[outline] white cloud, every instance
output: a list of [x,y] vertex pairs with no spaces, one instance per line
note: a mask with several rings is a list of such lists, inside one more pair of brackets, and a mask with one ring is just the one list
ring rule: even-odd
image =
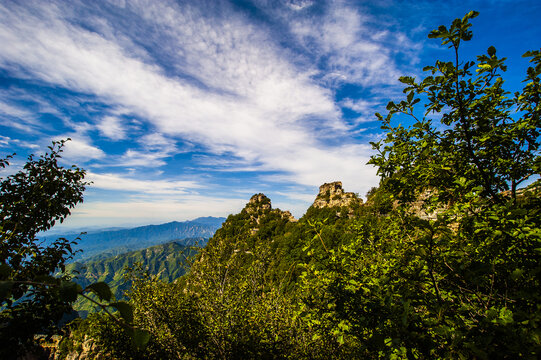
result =
[[20,147],[35,150],[40,148],[40,146],[31,142],[25,141],[18,139],[11,138],[7,136],[0,135],[0,147],[5,147],[9,146],[13,148],[14,147]]
[[[7,67],[15,63],[22,69],[41,80],[76,91],[94,94],[113,106],[125,109],[150,123],[162,134],[196,143],[213,154],[230,154],[249,163],[258,164],[258,169],[282,172],[282,179],[312,186],[337,178],[349,182],[362,178],[357,188],[374,179],[373,172],[364,166],[370,152],[366,147],[348,145],[347,126],[342,122],[331,91],[318,85],[312,78],[314,69],[300,69],[265,31],[256,28],[226,7],[223,14],[204,14],[196,9],[166,2],[139,1],[132,9],[161,33],[167,41],[163,46],[177,53],[173,65],[185,75],[197,79],[198,84],[179,77],[168,77],[158,65],[148,63],[150,57],[123,47],[124,40],[115,41],[67,22],[59,7],[41,5],[30,11],[13,6],[8,9],[5,5],[0,7],[0,43],[7,44],[0,54],[0,64]],[[353,46],[354,36],[348,34],[357,32],[361,19],[358,13],[338,9],[317,33],[320,46],[327,51],[342,50]],[[362,73],[369,77],[382,76],[380,63],[370,55],[382,49],[368,41],[357,46],[356,50],[333,60],[348,76],[361,77]],[[163,158],[175,152],[129,149],[118,162],[124,166],[160,166],[165,164]],[[79,143],[72,146],[77,153],[92,158],[104,157],[100,149]],[[370,57],[364,67],[351,69],[345,65],[362,52],[368,52]],[[344,138],[342,146],[325,146],[322,138]],[[341,20],[346,30],[341,31]]]
[[66,135],[57,137],[57,140],[71,138],[71,141],[66,142],[63,150],[62,157],[66,160],[77,163],[85,162],[91,160],[99,159],[103,159],[107,156],[101,149],[95,146],[90,144],[89,141],[81,137],[77,137]]
[[178,150],[174,140],[168,138],[159,133],[151,133],[145,135],[141,137],[137,140],[141,145],[150,150],[159,150],[165,153],[172,153]]
[[286,175],[268,176],[278,181],[294,181],[299,184],[317,186],[327,182],[338,181],[342,181],[345,188],[355,192],[364,192],[379,182],[374,168],[366,165],[372,152],[370,146],[358,145],[345,145],[337,148],[312,148],[294,149],[288,152],[286,148],[282,153],[274,154],[274,158],[267,162],[280,162],[280,168],[286,170]]
[[165,159],[168,155],[167,153],[159,152],[151,152],[141,151],[129,149],[116,161],[108,165],[114,166],[129,167],[159,167],[167,165]]
[[6,146],[8,146],[10,143],[11,139],[8,137],[0,135],[0,145],[1,147]]
[[[384,100],[377,97],[373,97],[372,100],[359,99],[355,99],[347,98],[340,101],[340,105],[344,108],[352,110],[361,116],[351,121],[355,124],[358,125],[363,123],[379,121],[375,115],[377,113],[386,114],[386,102],[389,100]],[[362,129],[358,131],[365,131],[365,129]]]
[[326,3],[324,15],[317,17],[309,17],[299,16],[295,13],[293,17],[288,18],[291,31],[306,50],[325,64],[325,80],[331,82],[343,82],[356,83],[366,87],[396,84],[398,78],[402,73],[397,67],[394,57],[395,52],[406,53],[411,62],[417,61],[416,52],[420,46],[414,43],[403,33],[381,30],[372,23],[373,19],[368,13],[361,13],[359,9],[349,5],[342,1],[332,1]]
[[194,189],[202,188],[202,185],[194,181],[151,180],[145,180],[137,179],[110,173],[101,174],[90,172],[86,175],[86,180],[93,182],[89,187],[98,189],[137,193],[144,195],[148,194],[159,195],[183,195]]
[[314,1],[310,0],[290,0],[286,2],[287,6],[294,10],[302,10],[311,6],[314,4]]
[[[1,101],[0,104],[0,113],[13,117],[24,118],[22,119],[27,118],[32,119],[32,114],[28,111],[22,108],[8,104],[8,103]],[[31,121],[34,122],[36,121]]]
[[179,150],[176,145],[176,141],[166,137],[158,133],[151,133],[142,136],[136,140],[141,146],[142,150],[129,149],[111,165],[127,167],[160,167],[166,165],[165,159],[172,156],[178,152]]
[[0,98],[0,124],[4,126],[17,129],[24,132],[30,133],[35,132],[39,125],[35,114],[23,108],[9,103],[4,101]]
[[121,120],[117,117],[113,116],[104,116],[101,120],[96,126],[102,135],[113,140],[122,140],[126,138],[126,131],[122,124]]

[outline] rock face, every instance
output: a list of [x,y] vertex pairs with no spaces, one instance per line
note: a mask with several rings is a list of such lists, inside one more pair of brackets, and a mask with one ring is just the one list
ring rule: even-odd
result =
[[271,201],[268,197],[261,193],[252,196],[249,201],[246,205],[245,208],[248,214],[252,215],[257,214],[261,214],[272,210]]
[[342,182],[336,181],[337,182],[326,183],[320,186],[318,194],[312,206],[316,208],[335,207],[343,207],[345,206],[350,207],[362,204],[362,199],[358,198],[356,194],[352,192],[344,192],[342,186]]
[[265,195],[261,193],[252,196],[249,201],[246,205],[244,209],[245,212],[250,215],[250,220],[257,225],[253,228],[251,230],[252,235],[257,233],[258,229],[261,219],[270,214],[279,214],[281,218],[293,222],[297,221],[292,215],[289,211],[282,211],[279,209],[272,209],[271,200]]

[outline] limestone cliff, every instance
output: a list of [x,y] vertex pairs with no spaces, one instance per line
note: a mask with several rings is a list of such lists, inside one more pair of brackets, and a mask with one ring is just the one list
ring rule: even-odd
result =
[[268,197],[261,193],[252,196],[249,201],[244,208],[249,215],[259,223],[259,216],[269,212],[272,210],[271,201]]
[[345,192],[342,187],[342,182],[336,181],[337,182],[325,183],[319,187],[319,192],[312,206],[316,208],[335,207],[351,207],[362,204],[362,199],[358,198],[356,194],[352,192]]
[[272,209],[271,201],[265,194],[260,193],[252,196],[247,204],[243,210],[250,216],[250,219],[254,226],[251,230],[252,235],[258,231],[258,227],[262,219],[270,214],[278,215],[282,218],[292,222],[297,221],[292,215],[289,211],[282,211],[279,209]]

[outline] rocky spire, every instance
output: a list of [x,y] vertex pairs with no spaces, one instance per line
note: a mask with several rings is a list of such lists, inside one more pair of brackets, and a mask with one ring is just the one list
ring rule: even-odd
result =
[[289,211],[282,211],[279,209],[272,209],[271,201],[265,194],[260,193],[252,196],[249,201],[246,205],[244,209],[250,216],[250,219],[259,225],[261,218],[265,216],[270,213],[279,213],[282,218],[291,221],[297,221],[292,215]]
[[267,196],[261,193],[252,196],[249,201],[246,205],[245,208],[248,213],[251,214],[262,212],[267,212],[271,210],[272,210],[271,201]]
[[341,207],[345,206],[350,207],[354,205],[362,203],[362,199],[358,198],[356,194],[352,192],[344,192],[342,186],[342,182],[336,181],[337,182],[326,183],[320,186],[318,194],[312,206],[316,208],[333,207]]

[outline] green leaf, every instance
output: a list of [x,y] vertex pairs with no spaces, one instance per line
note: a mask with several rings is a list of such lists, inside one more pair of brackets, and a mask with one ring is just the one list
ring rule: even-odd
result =
[[496,50],[494,46],[490,46],[487,51],[488,55],[492,57],[496,54]]
[[67,302],[73,302],[78,299],[77,298],[79,294],[82,290],[80,285],[74,282],[70,281],[62,281],[60,285],[59,292],[61,300]]
[[97,282],[92,284],[91,284],[86,287],[85,290],[91,291],[96,294],[99,298],[100,300],[105,301],[109,301],[112,299],[113,295],[111,291],[109,285],[104,282]]
[[110,305],[118,310],[122,318],[127,322],[131,324],[133,321],[133,308],[131,305],[124,301],[118,301],[120,302],[115,302],[110,304]]
[[490,71],[492,68],[492,66],[488,64],[479,64],[478,67],[477,72],[486,71]]
[[408,103],[411,103],[413,99],[414,94],[412,90],[409,94],[408,92],[407,99]]
[[7,279],[11,274],[12,270],[10,266],[4,263],[0,264],[0,279]]
[[11,295],[11,288],[12,288],[14,283],[11,281],[0,281],[0,301],[2,301],[7,298]]
[[513,312],[505,307],[500,310],[499,319],[499,323],[506,325],[513,323]]
[[133,343],[138,349],[143,350],[146,346],[150,339],[150,333],[147,331],[142,329],[136,328],[134,330],[132,339]]

